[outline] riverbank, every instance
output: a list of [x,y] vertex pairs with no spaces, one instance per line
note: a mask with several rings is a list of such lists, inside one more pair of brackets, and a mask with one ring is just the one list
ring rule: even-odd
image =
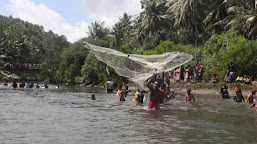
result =
[[[217,84],[209,83],[196,83],[194,84],[172,84],[170,85],[171,89],[173,89],[178,93],[186,93],[186,91],[189,87],[191,89],[193,94],[206,95],[219,95],[220,89],[222,85],[222,83],[215,83]],[[243,83],[239,83],[242,90],[243,96],[245,96],[246,97],[251,91],[255,89],[256,83],[255,81],[253,84],[254,85],[247,85]],[[229,93],[231,96],[235,95],[235,91],[234,90],[236,83],[228,83],[227,85],[229,89]],[[103,85],[80,85],[80,87],[97,88],[105,88],[105,86]],[[128,85],[130,90],[132,91],[136,91],[137,89],[137,88],[136,84],[132,83],[129,83]],[[68,86],[66,85],[60,85],[61,87],[64,86]],[[145,89],[146,91],[148,90],[145,85]],[[2,81],[1,85],[5,84]],[[10,86],[11,84],[12,83],[7,84]],[[43,83],[42,81],[41,84]]]
[[[217,84],[209,83],[196,83],[194,84],[171,84],[171,86],[170,87],[176,90],[180,90],[180,92],[185,93],[187,92],[185,91],[189,88],[191,89],[193,94],[210,95],[208,94],[215,95],[220,95],[220,93],[219,93],[223,83],[215,83]],[[256,83],[255,83],[252,85],[247,85],[243,83],[239,83],[242,90],[242,92],[243,96],[247,96],[252,90],[255,90],[255,87]],[[227,85],[229,89],[229,93],[231,96],[235,95],[235,91],[234,88],[236,87],[236,83],[227,83]]]
[[[193,94],[206,95],[220,95],[220,89],[223,83],[215,83],[217,84],[209,83],[193,83],[191,84],[171,84],[170,86],[172,90],[173,88],[176,92],[181,93],[186,93],[186,91],[189,87],[191,89]],[[252,90],[255,90],[256,82],[254,82],[253,85],[247,85],[243,83],[239,83],[242,90],[242,94],[246,97]],[[227,83],[227,85],[229,89],[229,93],[231,96],[235,95],[235,93],[234,89],[236,85],[236,83]],[[128,85],[130,90],[135,91],[137,90],[137,86],[133,83],[129,83]],[[93,86],[93,87],[97,87],[104,88],[104,86],[95,86],[97,85]],[[92,86],[86,86],[88,87],[92,87]],[[146,90],[147,90],[146,86],[145,89]]]

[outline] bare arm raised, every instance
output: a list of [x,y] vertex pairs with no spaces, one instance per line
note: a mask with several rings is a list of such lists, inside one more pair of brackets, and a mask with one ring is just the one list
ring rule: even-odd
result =
[[148,79],[147,86],[150,90],[154,88],[151,86],[152,79],[153,81],[155,78],[155,73],[154,76],[153,74],[149,80]]

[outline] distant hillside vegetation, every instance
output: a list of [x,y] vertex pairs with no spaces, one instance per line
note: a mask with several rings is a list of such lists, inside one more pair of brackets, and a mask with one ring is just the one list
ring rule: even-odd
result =
[[60,59],[60,54],[64,49],[68,48],[70,44],[67,40],[65,36],[62,35],[60,36],[56,34],[51,31],[46,32],[42,26],[32,24],[16,18],[8,17],[0,15],[0,59],[1,69],[4,63],[23,63],[38,64],[42,64],[43,68],[41,72],[41,76],[51,79],[55,76],[55,72],[58,66]]

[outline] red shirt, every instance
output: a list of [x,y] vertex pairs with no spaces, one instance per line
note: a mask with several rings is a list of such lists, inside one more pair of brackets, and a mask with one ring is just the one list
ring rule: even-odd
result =
[[235,91],[239,91],[240,94],[242,94],[241,88],[239,87],[235,87]]
[[219,78],[216,76],[214,76],[213,79],[213,81],[218,82],[219,82]]
[[19,84],[19,87],[23,88],[24,86],[25,88],[25,82],[24,84],[23,82]]

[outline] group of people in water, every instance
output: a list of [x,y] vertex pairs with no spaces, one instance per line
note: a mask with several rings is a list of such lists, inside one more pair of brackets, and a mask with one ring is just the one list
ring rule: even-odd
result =
[[[174,96],[175,90],[171,90],[170,87],[170,82],[168,78],[163,81],[156,79],[156,75],[152,75],[150,79],[148,79],[147,84],[147,86],[149,90],[148,92],[150,99],[147,106],[148,106],[149,109],[155,110],[159,110],[160,108],[160,104],[165,102],[167,100],[174,98]],[[119,96],[119,100],[121,101],[125,101],[125,98],[130,91],[127,86],[126,84],[125,89],[122,89],[122,85],[120,83],[117,88],[117,95]],[[144,100],[144,93],[148,93],[145,90],[141,89],[137,89],[133,101],[135,101],[139,103],[140,104],[142,104]],[[191,89],[188,89],[186,94],[185,97],[185,101],[187,102],[192,100],[195,101],[195,99],[191,93]],[[106,88],[107,92],[112,92],[114,83],[113,83],[110,78],[107,83]]]
[[[160,108],[160,104],[165,102],[167,100],[174,98],[174,96],[175,90],[171,90],[170,87],[170,83],[169,79],[164,79],[165,82],[159,81],[161,80],[156,79],[156,75],[154,75],[150,78],[149,78],[147,82],[148,92],[150,99],[147,105],[148,108],[154,110],[159,110]],[[255,100],[255,96],[257,88],[257,84],[256,86],[256,90],[252,90],[245,101],[243,95],[242,96],[242,91],[239,84],[236,84],[235,91],[235,95],[233,98],[234,102],[246,102],[250,104],[249,108],[253,108],[257,109],[257,101]],[[126,84],[125,89],[123,89],[121,84],[119,84],[117,88],[117,95],[119,96],[119,100],[121,101],[125,101],[125,98],[130,91],[127,85]],[[133,101],[135,101],[139,103],[143,103],[144,95],[144,93],[148,93],[145,90],[137,89]],[[230,99],[230,97],[228,87],[225,82],[223,84],[220,91],[221,97],[223,99]],[[195,101],[195,99],[192,93],[190,88],[186,90],[185,99],[186,102]],[[112,92],[114,83],[113,83],[110,78],[107,84],[107,92]]]
[[[246,102],[248,103],[250,104],[249,108],[252,108],[253,107],[257,109],[257,100],[256,102],[255,98],[257,87],[257,83],[256,85],[256,89],[252,90],[250,94],[248,94],[248,96],[246,100],[246,101],[245,100],[242,94],[242,91],[239,84],[236,84],[235,90],[235,94],[236,94],[233,98],[234,101],[237,102]],[[221,97],[223,99],[230,99],[230,97],[228,91],[228,86],[227,88],[226,83],[223,83],[223,84],[220,91]]]
[[49,87],[47,83],[44,83],[43,86],[40,86],[38,82],[35,86],[33,82],[29,82],[25,83],[23,81],[18,84],[17,83],[15,79],[12,84],[13,85],[8,86],[8,82],[6,80],[4,84],[5,87],[14,88],[35,88],[33,87],[40,88],[48,88]]

